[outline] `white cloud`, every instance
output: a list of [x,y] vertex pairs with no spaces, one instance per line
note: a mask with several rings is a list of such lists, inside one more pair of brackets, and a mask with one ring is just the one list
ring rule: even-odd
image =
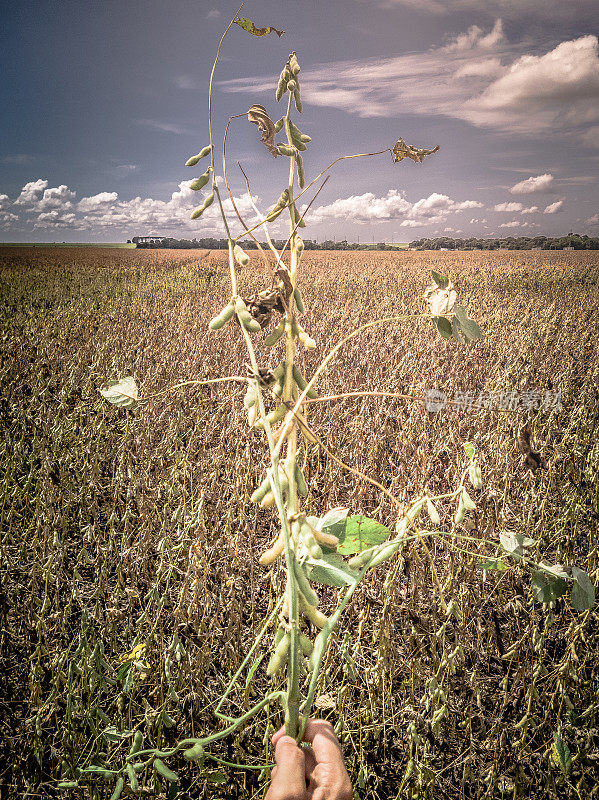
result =
[[[561,0],[487,0],[483,3],[478,0],[379,0],[379,4],[386,8],[403,7],[422,13],[442,15],[447,15],[458,12],[468,11],[492,15],[501,14],[507,17],[521,17],[527,15],[541,16],[545,18],[553,18],[570,17],[574,12],[580,19],[589,12],[593,18],[596,13],[596,0],[575,0],[575,7],[574,11],[571,4],[565,3]],[[364,0],[369,3],[373,0]]]
[[598,225],[599,223],[599,213],[593,215],[589,218],[586,221],[587,224],[594,225]]
[[521,203],[517,202],[504,202],[494,206],[494,210],[498,212],[514,212],[521,211],[523,207]]
[[179,125],[171,123],[147,119],[139,119],[137,124],[159,131],[179,135],[188,134],[192,132],[189,128]]
[[103,212],[107,209],[107,204],[114,204],[118,198],[118,193],[114,192],[102,192],[93,196],[83,198],[78,202],[77,207],[78,211],[83,213],[98,212]]
[[546,206],[543,212],[545,214],[554,214],[559,212],[563,210],[562,205],[563,207],[564,200],[562,199]]
[[538,176],[532,176],[512,186],[509,191],[514,194],[549,193],[553,191],[554,178],[551,173],[546,173]]
[[76,192],[72,191],[65,185],[51,188],[46,188],[43,193],[42,197],[35,203],[35,209],[39,211],[45,211],[49,209],[61,209],[63,210],[72,208],[72,202],[75,198]]
[[195,84],[191,76],[187,75],[181,75],[174,78],[174,82],[177,87],[181,89],[188,90],[194,88]]
[[482,207],[482,203],[472,200],[456,201],[441,193],[434,193],[413,203],[409,202],[396,189],[390,189],[385,197],[377,197],[371,192],[345,198],[340,198],[325,206],[317,207],[310,215],[310,220],[315,223],[333,219],[342,219],[360,224],[403,219],[399,227],[415,227],[431,223],[438,223],[444,220],[448,215],[469,209]]
[[[448,43],[423,52],[385,58],[375,58],[320,64],[302,71],[302,93],[308,103],[340,109],[359,116],[393,118],[406,113],[447,116],[501,131],[539,135],[547,133],[575,134],[592,146],[596,140],[595,134],[588,131],[588,126],[599,122],[599,43],[595,34],[564,42],[541,55],[530,52],[530,43],[510,44],[504,37],[501,21],[497,20],[493,28],[485,33],[480,27],[474,26]],[[226,91],[246,93],[254,99],[257,92],[273,91],[273,78],[245,77],[220,83]],[[427,0],[417,0],[419,7]]]
[[206,16],[209,19],[215,19],[220,17],[221,15],[221,11],[215,8],[214,8],[209,11],[208,12]]
[[26,183],[23,187],[19,196],[15,201],[15,205],[30,205],[36,202],[39,198],[39,196],[48,185],[48,180],[39,179],[38,180]]
[[521,212],[523,215],[528,214],[530,214],[538,212],[539,208],[538,207],[533,205],[533,206],[523,208]]
[[523,224],[516,220],[512,220],[514,221],[504,223],[499,225],[499,228],[510,228],[519,227]]
[[8,195],[4,194],[0,194],[0,210],[4,206],[9,199]]

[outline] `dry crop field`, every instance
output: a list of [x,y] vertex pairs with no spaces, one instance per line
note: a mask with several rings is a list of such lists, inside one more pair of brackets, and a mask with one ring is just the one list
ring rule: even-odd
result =
[[[10,249],[1,251],[1,395],[0,780],[5,796],[109,798],[113,785],[97,780],[62,794],[55,786],[89,764],[116,764],[128,750],[127,732],[141,729],[151,743],[166,746],[185,736],[221,726],[211,710],[272,605],[281,578],[258,565],[257,557],[275,532],[275,515],[248,502],[268,462],[261,438],[248,427],[241,383],[183,387],[124,410],[104,403],[97,390],[108,379],[132,374],[147,397],[188,379],[245,374],[246,350],[236,325],[210,334],[206,325],[230,297],[226,252]],[[536,556],[581,567],[598,583],[599,257],[594,252],[305,253],[302,259],[303,324],[319,347],[304,356],[307,376],[334,344],[358,325],[383,316],[424,310],[421,296],[432,268],[452,277],[460,298],[487,335],[466,347],[440,338],[427,319],[375,328],[346,344],[318,384],[321,395],[367,389],[423,396],[433,386],[455,399],[462,392],[561,392],[561,408],[506,411],[452,407],[432,414],[421,401],[364,397],[312,404],[309,419],[331,454],[380,482],[404,502],[428,485],[436,494],[455,486],[464,464],[463,442],[475,442],[485,485],[471,493],[477,505],[468,532],[495,541],[503,528],[534,538]],[[438,631],[446,621],[420,545],[404,548],[382,581],[374,570],[344,613],[344,634],[334,638],[321,679],[319,712],[335,724],[359,798],[599,798],[599,619],[596,609],[577,614],[563,599],[545,606],[532,596],[529,574],[516,565],[504,573],[479,569],[477,559],[435,539],[434,562],[446,597],[458,600],[463,614],[445,625],[444,634],[461,650],[451,665],[441,659]],[[262,797],[272,753],[267,738],[282,722],[274,707],[214,750],[217,759],[256,767],[246,771],[211,760],[200,766],[177,761],[181,797]],[[314,445],[305,455],[309,514],[343,505],[393,526],[396,513],[386,498]],[[267,684],[264,661],[242,680],[229,708],[239,714]],[[531,473],[516,448],[517,430],[528,420],[545,466]],[[240,275],[240,294],[250,294],[269,285],[256,257]],[[167,797],[167,785],[150,770],[139,776],[146,797]],[[435,685],[447,696],[445,717],[431,725]],[[553,744],[558,729],[572,759],[566,771]],[[280,346],[267,350],[255,339],[263,365],[276,363]],[[453,509],[441,508],[442,526],[452,531]],[[322,605],[332,604],[335,590],[329,589]]]

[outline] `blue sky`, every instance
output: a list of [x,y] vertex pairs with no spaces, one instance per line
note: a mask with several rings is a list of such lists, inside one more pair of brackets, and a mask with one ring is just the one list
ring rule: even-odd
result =
[[[284,111],[273,95],[279,73],[292,49],[298,53],[304,110],[295,123],[313,139],[303,157],[308,180],[337,156],[390,148],[399,137],[420,147],[442,147],[420,165],[408,160],[393,165],[389,154],[340,163],[311,208],[305,237],[370,241],[407,241],[425,236],[557,235],[572,230],[599,236],[599,54],[598,50],[599,4],[594,0],[403,0],[248,0],[241,12],[260,26],[272,25],[287,32],[257,39],[234,25],[225,42],[215,78],[213,121],[218,150],[228,116],[246,112],[253,103],[262,103],[276,121]],[[188,218],[201,199],[188,185],[204,169],[184,167],[184,162],[208,141],[206,108],[209,74],[219,37],[238,7],[236,3],[198,0],[106,0],[83,4],[78,0],[22,0],[5,4],[0,43],[0,241],[116,241],[151,233],[187,237],[223,234],[215,205],[196,222]],[[274,159],[260,142],[257,127],[243,118],[232,121],[227,144],[230,185],[247,220],[255,217],[236,160],[249,174],[255,203],[263,213],[273,204],[287,180],[288,159]],[[286,229],[282,218],[270,231],[277,237]]]

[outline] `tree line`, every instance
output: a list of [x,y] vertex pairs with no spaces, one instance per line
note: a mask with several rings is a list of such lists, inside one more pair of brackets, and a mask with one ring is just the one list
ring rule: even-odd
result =
[[447,237],[425,238],[412,241],[409,246],[414,249],[421,250],[495,250],[499,249],[520,250],[540,249],[545,250],[562,250],[566,248],[571,248],[577,250],[599,250],[599,238],[576,234],[569,234],[565,236],[552,238],[541,235],[533,237],[509,237],[484,239],[480,238],[467,238],[461,239]]

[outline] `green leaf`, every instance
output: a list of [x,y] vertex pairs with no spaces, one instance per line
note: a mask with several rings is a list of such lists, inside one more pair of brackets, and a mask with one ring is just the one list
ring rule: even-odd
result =
[[478,568],[485,570],[492,570],[500,572],[504,572],[508,570],[509,566],[505,562],[498,558],[488,558],[483,561],[477,563]]
[[571,603],[575,610],[581,612],[587,609],[593,608],[595,603],[595,589],[586,572],[576,567],[572,567],[572,577],[575,582],[571,594]]
[[337,507],[329,510],[320,520],[316,520],[316,525],[312,526],[321,531],[325,529],[333,526],[340,522],[345,520],[349,511],[349,509],[341,507]]
[[255,673],[257,669],[264,657],[264,654],[261,654],[253,663],[250,669],[246,678],[245,685],[246,689],[248,688]]
[[212,772],[204,775],[203,776],[207,782],[215,784],[222,784],[227,782],[227,778],[225,774],[221,772]]
[[474,457],[475,449],[473,443],[468,441],[464,443],[463,447],[467,458],[470,460]]
[[373,546],[383,543],[391,535],[391,531],[383,525],[362,515],[355,515],[326,525],[327,531],[339,539],[338,553],[342,555],[353,555]]
[[356,579],[358,572],[350,568],[341,556],[333,552],[327,552],[319,559],[308,558],[304,563],[307,571],[307,576],[310,581],[334,587],[343,587],[353,585]]
[[280,37],[286,32],[279,30],[271,26],[260,28],[255,25],[249,18],[238,18],[233,21],[242,28],[253,35],[261,37],[269,34],[274,31]]
[[534,598],[543,603],[548,603],[555,600],[564,594],[567,589],[568,583],[562,578],[552,577],[545,572],[538,570],[532,570],[532,587]]
[[441,289],[446,289],[449,284],[449,279],[445,276],[439,273],[434,270],[431,270],[431,274],[434,281]]
[[564,776],[567,777],[571,768],[571,755],[568,747],[563,740],[559,731],[553,734],[554,741],[551,750],[551,758],[554,764],[560,768]]
[[475,321],[468,318],[467,313],[464,307],[460,305],[455,305],[453,309],[455,315],[454,320],[458,322],[460,331],[467,343],[473,339],[480,338],[484,336],[483,332]]
[[506,531],[502,531],[500,535],[500,544],[511,556],[519,560],[524,554],[524,548],[534,545],[536,541],[517,533]]
[[118,381],[114,380],[108,381],[108,387],[99,390],[101,395],[109,402],[119,407],[128,407],[133,406],[138,399],[138,388],[134,378],[130,376],[126,376]]
[[435,317],[433,318],[438,331],[443,337],[448,339],[452,338],[453,333],[451,323],[448,318],[442,317]]

